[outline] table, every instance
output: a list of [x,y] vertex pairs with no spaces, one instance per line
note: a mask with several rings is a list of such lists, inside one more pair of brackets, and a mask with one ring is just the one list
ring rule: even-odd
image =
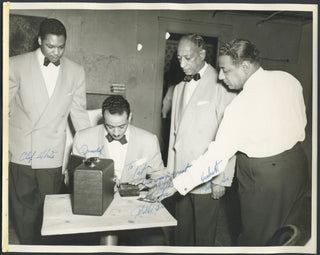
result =
[[150,203],[137,200],[138,197],[122,197],[117,193],[115,193],[114,199],[102,216],[97,216],[77,215],[72,213],[71,197],[70,194],[46,195],[44,205],[44,211],[43,222],[41,232],[42,235],[60,235],[67,234],[88,233],[104,231],[130,230],[135,229],[160,227],[171,226],[176,226],[177,222],[161,203]]

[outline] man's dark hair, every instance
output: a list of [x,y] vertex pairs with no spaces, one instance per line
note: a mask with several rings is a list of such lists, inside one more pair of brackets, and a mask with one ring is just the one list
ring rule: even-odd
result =
[[259,63],[260,61],[259,51],[258,50],[254,44],[247,40],[241,39],[236,39],[229,42],[224,43],[219,49],[219,53],[220,57],[225,55],[230,56],[233,61],[234,64],[239,64],[246,60],[251,62],[252,63]]
[[205,42],[202,36],[201,36],[197,34],[187,34],[189,35],[182,36],[180,40],[180,42],[186,40],[191,42],[201,50],[204,49],[205,51]]
[[122,112],[126,112],[128,117],[129,117],[130,111],[130,107],[129,103],[123,96],[119,95],[111,95],[105,99],[102,105],[102,115],[104,116],[105,111],[107,110],[112,114],[118,114],[120,115],[124,113]]
[[58,35],[58,36],[62,35],[67,39],[66,31],[65,27],[59,20],[51,18],[50,18],[43,20],[40,25],[39,34],[39,36],[43,41],[48,34]]

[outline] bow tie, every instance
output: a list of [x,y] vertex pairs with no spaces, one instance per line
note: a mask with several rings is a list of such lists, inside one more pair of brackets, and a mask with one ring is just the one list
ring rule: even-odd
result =
[[51,63],[52,63],[56,66],[59,66],[60,64],[60,60],[56,61],[57,62],[52,62],[47,58],[45,56],[43,65],[46,66],[47,66]]
[[197,73],[193,75],[187,75],[184,77],[184,81],[186,82],[190,82],[193,78],[196,82],[197,81],[201,78],[199,73]]
[[109,143],[114,142],[112,141],[117,141],[121,143],[123,145],[127,143],[127,138],[126,140],[125,134],[120,140],[116,140],[108,133],[106,136],[107,139]]

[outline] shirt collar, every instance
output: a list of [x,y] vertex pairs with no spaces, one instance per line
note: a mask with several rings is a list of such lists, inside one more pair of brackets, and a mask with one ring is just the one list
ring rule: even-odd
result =
[[42,66],[43,65],[45,56],[43,54],[40,48],[39,47],[36,51],[37,58],[39,62],[40,65]]
[[198,73],[200,74],[200,77],[202,77],[208,65],[205,61],[205,63],[203,67],[202,67]]
[[261,67],[260,67],[248,78],[243,87],[243,90],[246,89],[250,88],[252,86],[256,83],[255,81],[256,77],[259,77],[262,73],[263,71],[264,73],[264,69]]

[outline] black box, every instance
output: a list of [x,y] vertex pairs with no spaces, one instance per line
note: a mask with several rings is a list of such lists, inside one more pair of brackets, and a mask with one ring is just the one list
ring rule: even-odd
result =
[[114,197],[114,162],[110,159],[105,159],[91,158],[86,160],[80,165],[76,167],[73,173],[73,191],[72,208],[74,214],[89,215],[103,215],[103,214],[112,201]]

